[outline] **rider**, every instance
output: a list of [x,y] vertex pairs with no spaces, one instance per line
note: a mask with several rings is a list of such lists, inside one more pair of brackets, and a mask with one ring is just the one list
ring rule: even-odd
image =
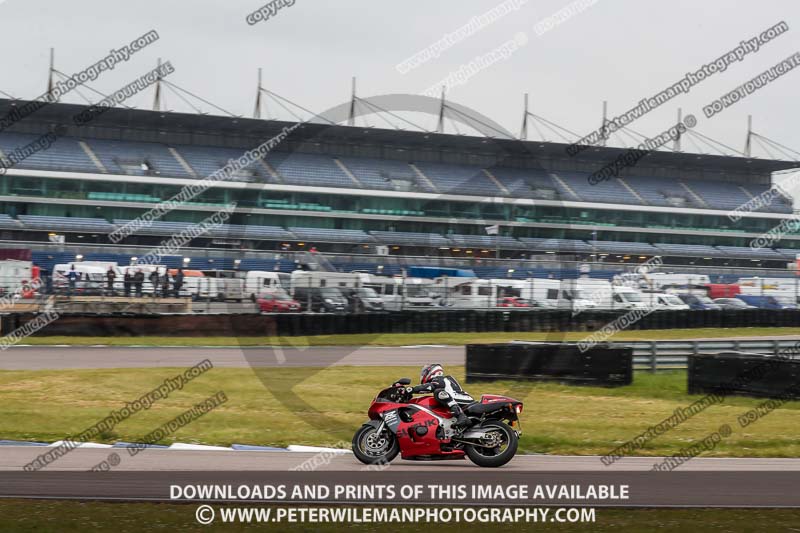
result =
[[474,402],[473,398],[463,390],[454,377],[444,374],[443,367],[439,364],[435,363],[424,366],[421,371],[420,378],[420,385],[411,388],[413,393],[433,393],[434,398],[441,404],[449,408],[457,420],[455,425],[460,426],[465,426],[469,424],[469,419],[464,413],[461,404],[469,404]]

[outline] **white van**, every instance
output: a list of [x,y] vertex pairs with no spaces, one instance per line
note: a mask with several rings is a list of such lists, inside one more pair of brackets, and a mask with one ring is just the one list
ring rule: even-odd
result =
[[244,286],[245,294],[251,301],[255,302],[259,295],[266,293],[274,293],[282,290],[289,291],[291,287],[291,276],[285,273],[270,271],[247,271],[244,277]]
[[647,304],[659,310],[689,310],[690,306],[684,302],[676,294],[662,293],[645,293],[643,296]]
[[640,291],[631,287],[625,286],[612,286],[612,292],[613,296],[610,305],[605,305],[605,301],[600,307],[616,310],[621,309],[625,310],[640,309],[650,309],[651,303],[644,294]]
[[383,301],[385,310],[392,311],[398,311],[406,309],[432,309],[435,305],[431,291],[433,280],[422,278],[397,277],[379,276],[360,273],[358,274],[349,274],[358,276],[358,286],[372,288]]
[[32,281],[33,265],[31,261],[13,260],[2,260],[0,263],[0,293],[3,294],[13,293],[21,287],[23,281]]
[[[227,301],[231,301],[242,302],[246,297],[246,292],[244,289],[245,280],[240,278],[217,277],[203,276],[190,279],[191,286],[189,291],[193,292],[196,285],[196,295],[192,294],[193,298],[203,300],[210,300],[222,302]],[[185,277],[184,284],[189,279]]]
[[[530,279],[527,291],[522,291],[522,298],[535,302],[541,307],[565,309],[576,311],[594,309],[598,307],[596,299],[600,298],[601,293],[606,292],[605,298],[611,298],[610,283],[606,282],[595,283],[591,281],[587,284],[585,280]],[[530,295],[526,294],[528,290]]]

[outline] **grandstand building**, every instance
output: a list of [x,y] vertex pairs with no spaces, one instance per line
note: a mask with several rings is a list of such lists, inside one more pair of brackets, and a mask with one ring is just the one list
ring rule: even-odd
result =
[[[461,258],[529,258],[547,254],[584,260],[638,263],[656,255],[673,264],[786,267],[800,250],[800,233],[787,234],[775,248],[751,249],[750,242],[792,214],[792,199],[779,196],[733,223],[728,213],[771,187],[772,173],[796,167],[796,162],[655,151],[618,177],[592,186],[586,179],[625,150],[595,146],[574,157],[567,156],[564,144],[305,123],[265,157],[223,180],[116,245],[108,239],[111,232],[172,196],[294,124],[286,122],[112,108],[87,125],[79,126],[72,119],[85,108],[69,104],[52,104],[0,132],[0,158],[50,131],[59,135],[55,144],[15,164],[0,180],[0,240],[47,255],[55,234],[68,246],[106,247],[110,254],[124,246],[152,246],[232,202],[238,206],[229,223],[195,239],[189,247],[246,250],[303,250],[368,256],[386,252],[394,256],[431,256]],[[25,102],[0,99],[0,118]],[[486,226],[499,226],[499,236],[487,235]]]

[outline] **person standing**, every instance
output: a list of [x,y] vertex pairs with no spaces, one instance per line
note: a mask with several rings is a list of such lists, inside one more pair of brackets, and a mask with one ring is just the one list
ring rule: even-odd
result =
[[149,276],[149,280],[151,283],[153,288],[153,292],[152,297],[155,298],[157,297],[160,286],[159,279],[160,277],[157,269],[154,269]]
[[176,274],[173,279],[174,279],[174,294],[176,298],[180,296],[180,291],[182,287],[184,280],[184,276],[183,269],[179,268]]
[[169,272],[170,271],[166,270],[163,277],[161,278],[162,282],[162,286],[161,288],[163,297],[168,298],[170,289],[170,281]]
[[135,292],[136,297],[138,298],[142,297],[142,292],[143,284],[145,276],[141,269],[137,269],[137,270],[133,277]]
[[72,296],[74,292],[76,287],[76,283],[80,276],[78,272],[76,272],[74,264],[72,264],[67,276],[68,280],[68,296]]
[[113,296],[114,294],[114,283],[116,276],[113,266],[109,266],[106,274],[107,286],[107,294]]
[[131,290],[131,286],[133,282],[133,277],[129,269],[126,269],[123,280],[124,292],[125,297],[130,297]]

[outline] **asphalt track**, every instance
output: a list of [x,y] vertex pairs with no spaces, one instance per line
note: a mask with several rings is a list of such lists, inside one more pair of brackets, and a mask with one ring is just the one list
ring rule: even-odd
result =
[[[290,471],[319,454],[300,452],[235,451],[214,450],[210,451],[148,449],[131,458],[124,448],[77,448],[48,466],[47,471],[86,471],[107,458],[111,452],[118,454],[121,463],[114,467],[114,471],[263,471],[267,472]],[[656,457],[626,457],[607,467],[595,456],[518,455],[506,466],[499,470],[483,470],[468,461],[446,461],[428,462],[396,460],[391,464],[391,470],[404,471],[424,471],[540,472],[544,471],[575,472],[649,471],[655,463],[663,459]],[[698,457],[680,467],[680,471],[793,471],[800,471],[800,459],[780,458],[706,458]],[[20,471],[24,465],[51,448],[27,446],[2,446],[0,450],[0,471]],[[321,471],[362,471],[364,466],[349,453],[335,454],[324,453],[326,463],[314,468]]]
[[53,347],[17,346],[0,353],[0,370],[30,370],[177,367],[190,367],[205,359],[209,359],[216,367],[240,368],[245,367],[326,367],[334,365],[361,366],[421,366],[433,361],[446,365],[464,365],[464,346],[406,347],[310,347],[306,348],[282,347],[193,348],[171,347]]
[[[238,491],[243,488],[285,485],[288,493],[309,488],[317,491],[277,501],[271,496],[248,499],[276,503],[351,503],[366,504],[391,503],[438,504],[442,503],[508,505],[575,505],[629,507],[800,507],[796,494],[800,488],[800,459],[728,459],[696,458],[672,472],[648,472],[657,458],[626,458],[606,468],[597,457],[544,456],[519,456],[500,469],[482,469],[466,461],[417,462],[396,460],[388,467],[371,470],[347,454],[329,456],[310,453],[276,452],[146,450],[131,458],[125,449],[76,449],[39,472],[24,472],[21,467],[48,449],[43,447],[2,447],[0,451],[0,497],[19,498],[208,502],[219,501],[243,501]],[[580,487],[585,494],[590,486],[626,487],[626,499],[548,495],[532,500],[536,487]],[[471,495],[454,500],[435,495],[432,486],[445,487],[466,486]],[[113,453],[118,455],[119,463],[108,472],[87,472]],[[212,485],[219,486],[223,493],[191,494],[172,490]],[[422,488],[419,497],[399,498],[403,485],[417,485]],[[360,490],[374,490],[389,486],[395,487],[395,496],[368,494]],[[510,492],[524,485],[530,493],[523,498]],[[351,496],[346,492],[335,498],[337,487],[354,487]],[[472,487],[490,487],[492,493],[476,494]],[[313,461],[315,466],[306,470],[296,468]],[[328,495],[319,491],[321,485],[329,488]]]

